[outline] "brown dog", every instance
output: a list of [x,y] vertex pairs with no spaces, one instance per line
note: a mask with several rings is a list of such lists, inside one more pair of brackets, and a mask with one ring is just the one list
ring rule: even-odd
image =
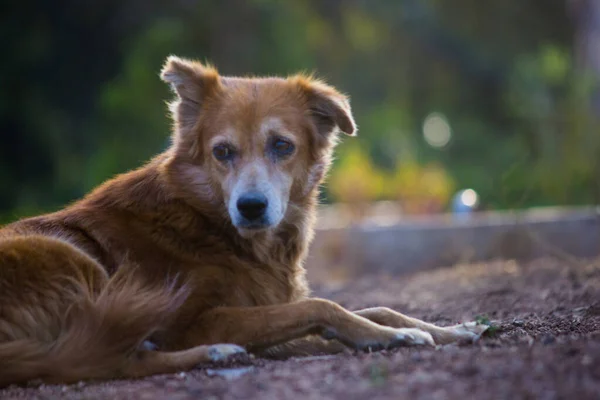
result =
[[[160,75],[174,90],[178,98],[171,106],[174,122],[172,147],[142,168],[108,181],[80,201],[62,211],[13,223],[0,230],[0,386],[32,380],[68,382],[92,378],[137,377],[193,368],[197,364],[220,360],[245,351],[274,356],[338,351],[345,347],[356,349],[381,349],[404,345],[434,345],[477,336],[486,328],[472,323],[442,328],[405,316],[384,307],[351,312],[330,301],[310,297],[302,265],[313,233],[318,187],[328,169],[338,131],[354,136],[356,129],[346,97],[323,83],[302,75],[286,78],[235,78],[219,76],[213,68],[171,56]],[[161,349],[155,352],[144,345],[149,338]]]

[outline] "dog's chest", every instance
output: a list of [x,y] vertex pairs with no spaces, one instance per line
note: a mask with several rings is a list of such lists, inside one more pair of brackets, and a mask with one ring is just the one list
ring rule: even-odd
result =
[[191,307],[200,310],[223,306],[243,307],[280,304],[295,301],[307,296],[308,292],[304,269],[301,265],[304,241],[297,235],[288,234],[283,237],[276,236],[262,241],[247,242],[232,240],[231,238],[210,234],[211,230],[204,231],[202,236],[195,226],[191,227],[177,226],[177,229],[157,229],[155,223],[153,240],[158,246],[127,246],[129,258],[135,256],[137,264],[142,265],[148,271],[161,271],[165,274],[188,276],[193,294],[188,300],[195,305]]
[[267,266],[255,264],[238,262],[237,264],[205,266],[194,269],[192,273],[193,294],[189,300],[197,304],[198,309],[206,309],[223,306],[232,307],[249,307],[282,304],[296,301],[308,295],[307,286],[304,271],[301,267],[295,267]]
[[231,275],[225,292],[231,306],[255,306],[279,304],[292,302],[308,296],[308,288],[305,271],[301,263],[302,246],[298,245],[303,241],[293,240],[284,241],[278,238],[265,246],[258,245],[247,248],[237,253],[236,260],[230,266]]
[[237,273],[234,279],[230,294],[230,299],[233,303],[232,306],[254,306],[278,304],[293,302],[305,297],[309,294],[304,269],[300,267],[281,267],[277,268],[261,266],[256,266],[241,272]]

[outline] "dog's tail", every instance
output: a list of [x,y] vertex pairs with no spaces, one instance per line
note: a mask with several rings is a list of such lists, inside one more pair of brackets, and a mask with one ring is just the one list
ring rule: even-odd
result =
[[31,306],[21,305],[17,310],[20,324],[10,324],[0,318],[0,387],[35,380],[66,383],[89,379],[118,377],[145,340],[153,333],[163,327],[169,317],[183,302],[187,296],[186,286],[173,283],[160,287],[149,286],[134,273],[116,273],[101,290],[95,292],[83,283],[72,281],[72,302],[62,317],[48,311],[53,307],[46,304]]

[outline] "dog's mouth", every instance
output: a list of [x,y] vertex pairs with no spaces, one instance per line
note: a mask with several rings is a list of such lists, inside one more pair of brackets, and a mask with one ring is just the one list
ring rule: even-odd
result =
[[247,223],[235,224],[236,230],[241,237],[248,239],[255,237],[259,235],[268,233],[273,227],[272,224],[256,222],[245,222]]
[[250,219],[242,215],[238,212],[234,211],[235,212],[230,212],[230,216],[233,226],[237,229],[241,236],[247,237],[257,233],[268,231],[276,226],[278,222],[272,218],[266,213],[263,214]]
[[243,220],[237,223],[236,226],[239,229],[241,229],[249,231],[257,231],[266,230],[272,227],[272,224],[269,223],[263,219],[262,219],[258,221],[254,220]]

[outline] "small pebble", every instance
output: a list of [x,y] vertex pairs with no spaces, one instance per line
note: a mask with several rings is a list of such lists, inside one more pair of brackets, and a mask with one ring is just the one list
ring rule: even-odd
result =
[[591,365],[593,362],[593,358],[589,355],[584,355],[581,361],[582,365],[587,366]]
[[557,340],[551,335],[547,334],[542,337],[541,342],[542,344],[547,345],[554,343]]
[[246,367],[244,368],[222,369],[207,369],[206,374],[210,377],[217,376],[222,377],[228,380],[236,379],[254,370],[254,367]]

